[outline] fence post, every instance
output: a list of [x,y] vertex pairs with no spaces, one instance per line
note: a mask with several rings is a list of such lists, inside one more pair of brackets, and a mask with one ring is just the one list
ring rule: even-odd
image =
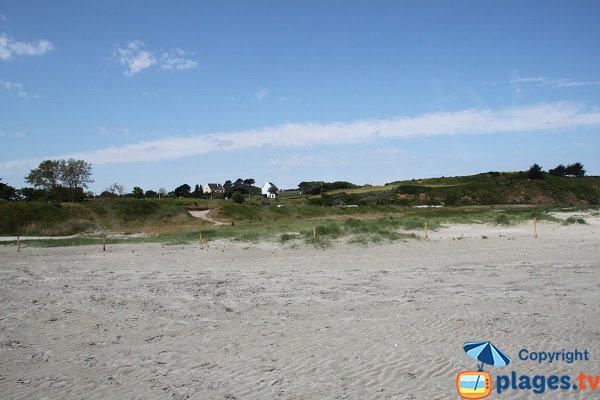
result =
[[20,252],[20,237],[18,234],[17,239],[17,252]]

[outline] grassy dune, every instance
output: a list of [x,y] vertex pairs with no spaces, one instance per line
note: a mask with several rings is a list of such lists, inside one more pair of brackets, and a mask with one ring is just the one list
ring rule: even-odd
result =
[[[523,173],[487,173],[464,177],[448,177],[395,182],[384,186],[359,188],[325,193],[320,196],[301,196],[292,190],[278,200],[267,200],[259,196],[251,196],[243,205],[224,200],[186,199],[137,200],[133,199],[94,199],[80,203],[70,203],[55,205],[48,203],[0,202],[0,235],[63,236],[86,232],[86,237],[37,243],[43,245],[80,244],[97,243],[103,232],[122,233],[144,233],[149,235],[129,239],[112,237],[109,242],[130,241],[157,241],[165,243],[184,243],[197,240],[199,234],[208,239],[225,238],[244,241],[273,240],[292,243],[304,242],[322,246],[334,239],[345,237],[358,243],[408,239],[414,237],[413,231],[423,230],[426,223],[429,229],[436,229],[444,224],[467,223],[480,223],[509,225],[532,219],[557,221],[546,211],[552,208],[568,206],[585,207],[600,203],[600,177],[568,179],[546,175],[543,180],[530,181]],[[218,225],[192,217],[186,210],[205,210],[211,209],[211,216],[224,224]],[[446,203],[447,207],[418,209],[410,207],[415,204],[435,204]],[[581,223],[586,221],[573,220],[566,223]]]
[[65,236],[85,232],[91,232],[101,230],[126,233],[131,232],[159,233],[165,231],[197,229],[207,224],[190,216],[184,208],[169,201],[124,199],[110,200],[95,199],[81,203],[64,203],[59,205],[55,204],[38,202],[0,202],[0,234],[13,235]]
[[[417,209],[400,206],[369,206],[352,208],[342,207],[291,206],[279,207],[274,206],[262,207],[255,205],[228,205],[220,209],[220,216],[227,219],[229,225],[210,228],[203,231],[203,236],[210,239],[225,238],[237,240],[247,240],[276,239],[282,242],[302,241],[319,245],[325,244],[331,240],[344,237],[360,243],[407,239],[416,237],[413,232],[422,232],[426,223],[429,229],[437,229],[444,224],[467,223],[482,223],[504,225],[512,225],[532,219],[558,221],[543,208],[505,207],[501,209],[492,207],[460,207]],[[312,232],[316,234],[316,242]]]

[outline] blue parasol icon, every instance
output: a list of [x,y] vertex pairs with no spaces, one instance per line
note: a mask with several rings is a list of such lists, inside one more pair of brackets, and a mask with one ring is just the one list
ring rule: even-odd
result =
[[483,364],[487,364],[495,366],[507,366],[510,362],[510,358],[489,341],[484,342],[466,342],[463,346],[464,351],[471,357],[476,359],[482,363],[478,368],[481,372],[483,369]]
[[[494,366],[507,366],[510,362],[510,358],[489,341],[484,342],[466,342],[463,346],[464,351],[471,357],[481,362],[481,365],[478,365],[478,370],[483,372],[483,365],[488,364]],[[476,389],[479,379],[479,375],[475,384]]]

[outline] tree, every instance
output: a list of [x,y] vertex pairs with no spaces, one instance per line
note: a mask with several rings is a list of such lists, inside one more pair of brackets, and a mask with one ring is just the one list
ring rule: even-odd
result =
[[87,188],[89,183],[94,182],[91,178],[92,170],[91,164],[83,160],[71,159],[67,160],[46,160],[41,162],[38,167],[30,171],[29,175],[25,178],[27,182],[33,185],[34,187],[52,191],[60,186],[71,189],[80,188]]
[[223,187],[226,192],[230,190],[233,185],[232,181],[231,180],[227,180],[223,185]]
[[184,184],[174,189],[176,190],[174,190],[175,197],[190,197],[191,193],[191,188],[188,184]]
[[566,176],[566,168],[563,164],[559,164],[558,166],[553,169],[551,169],[548,171],[551,175],[559,177],[563,177]]
[[165,188],[164,187],[160,187],[158,192],[159,198],[160,199],[162,197],[167,197],[167,193],[168,194]]
[[83,190],[90,183],[94,181],[91,178],[91,164],[81,160],[72,159],[66,160],[45,160],[40,163],[38,167],[30,171],[29,175],[24,179],[36,188],[47,192],[46,200],[61,201],[68,199],[72,201],[82,201],[85,197]]
[[45,201],[49,200],[48,196],[49,192],[41,189],[37,189],[29,187],[25,187],[18,190],[18,196],[25,201]]
[[48,191],[52,191],[58,187],[61,182],[61,160],[45,160],[40,163],[38,167],[30,171],[29,175],[25,178],[26,182],[31,184],[36,188],[40,188]]
[[542,167],[536,163],[535,162],[530,168],[528,172],[528,178],[534,180],[543,179],[543,176]]
[[203,194],[202,188],[197,184],[196,183],[194,190],[192,194],[194,198],[201,198]]
[[[0,200],[8,200],[6,201],[16,200],[18,196],[17,195],[17,190],[13,187],[4,183],[0,182]],[[2,178],[0,178],[1,182]]]
[[586,172],[583,166],[580,162],[576,162],[576,163],[568,165],[565,170],[565,175],[567,176],[580,177],[584,177]]
[[60,178],[62,185],[70,189],[77,188],[87,188],[89,183],[95,182],[91,179],[92,171],[92,164],[82,160],[77,160],[72,158],[68,160],[60,160]]
[[249,185],[253,185],[255,184],[255,180],[252,178],[247,178],[249,179],[244,179],[243,182],[244,184]]
[[319,181],[314,181],[304,182],[305,181],[298,183],[298,187],[300,188],[302,194],[307,195],[316,195],[320,194],[323,188],[323,182]]
[[133,188],[132,193],[133,197],[137,198],[139,199],[144,197],[144,192],[142,188],[136,186],[136,187]]
[[152,190],[147,190],[144,194],[145,197],[148,198],[154,198],[158,197],[158,193]]
[[109,186],[106,190],[106,191],[111,193],[114,195],[121,196],[125,193],[125,189],[124,186],[116,183],[113,183],[113,184]]
[[109,191],[110,190],[105,190],[98,196],[101,198],[110,198],[108,199],[116,198],[119,196],[113,192]]
[[238,192],[234,192],[231,198],[234,202],[240,204],[244,203],[245,199],[245,198],[242,194]]

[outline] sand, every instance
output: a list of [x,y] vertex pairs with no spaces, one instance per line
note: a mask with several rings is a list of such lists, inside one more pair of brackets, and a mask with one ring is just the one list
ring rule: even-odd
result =
[[[509,367],[485,367],[494,376],[498,374],[569,374],[574,377],[581,371],[600,376],[600,222],[592,217],[586,225],[539,224],[539,238],[534,240],[532,223],[509,228],[489,226],[454,226],[430,233],[430,240],[397,242],[365,247],[338,242],[324,251],[302,245],[290,249],[279,244],[212,242],[207,246],[111,245],[104,254],[99,246],[52,248],[25,247],[19,254],[12,246],[0,246],[0,398],[9,399],[456,399],[455,374],[477,366],[461,349],[464,341],[491,340],[514,360]],[[517,359],[522,348],[534,351],[589,350],[589,362],[541,364]],[[599,392],[549,392],[537,396],[528,391],[509,391],[489,398],[529,399],[534,398],[597,399]]]

